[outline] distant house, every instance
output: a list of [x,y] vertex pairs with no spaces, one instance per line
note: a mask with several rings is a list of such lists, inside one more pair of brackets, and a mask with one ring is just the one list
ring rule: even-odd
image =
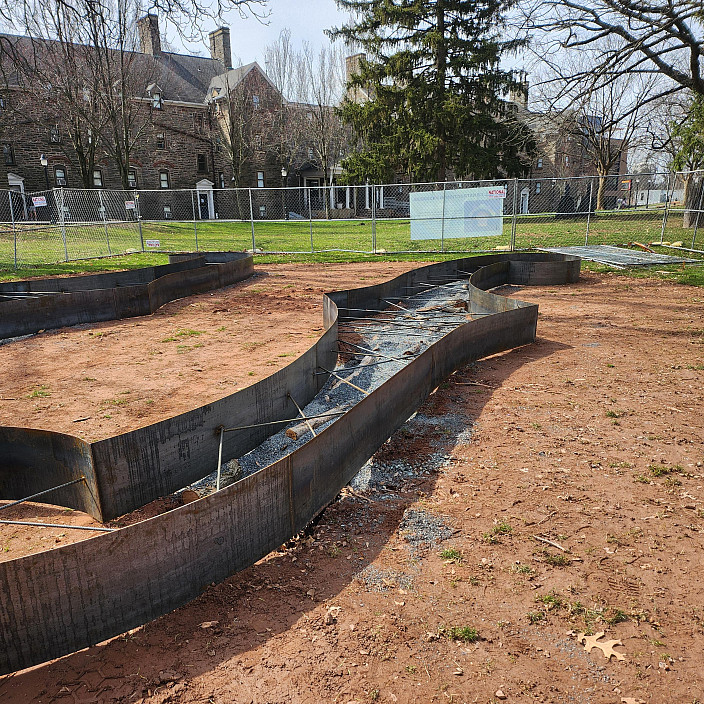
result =
[[[195,207],[200,218],[217,217],[217,197],[212,192],[238,187],[320,186],[323,167],[305,129],[306,106],[289,103],[257,63],[232,67],[229,28],[222,27],[209,34],[210,58],[190,56],[162,50],[157,15],[149,14],[138,21],[139,51],[124,52],[120,59],[129,66],[107,89],[94,83],[93,63],[99,60],[110,66],[118,66],[117,52],[78,45],[67,45],[51,40],[5,34],[0,35],[0,186],[26,193],[55,188],[135,189],[144,190],[198,189],[198,203],[157,201],[163,216],[179,218]],[[115,95],[127,94],[128,118],[114,114]],[[255,215],[265,217],[267,212],[258,209]]]

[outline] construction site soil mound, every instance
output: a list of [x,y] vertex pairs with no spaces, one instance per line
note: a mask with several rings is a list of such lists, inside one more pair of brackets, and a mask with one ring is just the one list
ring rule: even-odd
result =
[[[309,532],[245,571],[208,590],[194,602],[124,636],[34,669],[0,679],[2,702],[321,702],[567,701],[584,703],[694,701],[704,693],[704,589],[699,578],[704,563],[704,421],[702,417],[704,330],[701,290],[662,282],[582,272],[581,283],[565,287],[507,287],[501,292],[540,305],[537,343],[466,366],[448,379],[391,439]],[[50,428],[96,440],[186,410],[264,377],[305,350],[322,331],[321,292],[385,280],[417,264],[271,265],[257,278],[222,291],[171,303],[147,318],[56,331],[0,347],[1,397],[1,423]],[[65,530],[5,527],[1,535],[5,560],[73,538]],[[23,513],[23,519],[91,522],[84,515],[43,506]]]

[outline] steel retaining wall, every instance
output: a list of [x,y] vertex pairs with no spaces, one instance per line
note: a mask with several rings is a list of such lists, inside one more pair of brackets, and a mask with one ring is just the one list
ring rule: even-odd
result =
[[[207,497],[116,532],[0,564],[0,672],[5,673],[46,661],[117,635],[165,613],[196,597],[207,584],[217,582],[255,562],[305,527],[313,517],[325,508],[372,454],[399,427],[446,376],[466,362],[535,340],[537,306],[485,293],[481,289],[512,282],[511,256],[490,256],[429,265],[377,286],[329,294],[323,303],[327,331],[304,362],[298,360],[263,383],[257,391],[252,390],[247,402],[261,402],[261,410],[239,407],[235,412],[248,419],[279,412],[283,389],[303,395],[312,382],[297,377],[314,376],[313,350],[320,344],[324,359],[330,354],[330,343],[336,334],[337,307],[380,308],[386,299],[406,296],[408,286],[474,269],[469,296],[487,313],[492,300],[496,315],[487,315],[452,330],[314,438],[283,459]],[[143,495],[150,472],[165,486],[177,478],[159,466],[165,453],[183,458],[183,441],[187,440],[191,458],[202,452],[214,466],[211,441],[221,423],[232,424],[225,405],[214,412],[213,404],[141,431],[146,436],[104,441],[104,461],[124,450],[122,464],[108,480],[132,487],[116,494],[115,507]],[[517,258],[520,283],[531,283],[531,275],[545,285],[577,280],[579,259],[547,254]],[[135,485],[129,477],[134,459],[141,463],[141,475]],[[238,438],[227,443],[225,457],[237,454]],[[96,442],[91,448],[95,459],[100,453]],[[272,406],[267,394],[279,395]],[[153,453],[160,444],[156,466]]]
[[[253,274],[253,260],[251,255],[234,252],[211,260],[208,254],[186,257],[169,264],[130,271],[72,277],[13,282],[0,285],[0,340],[72,325],[119,319],[150,314],[168,301],[236,283]],[[20,299],[3,298],[3,294],[36,293],[37,297],[28,297]]]

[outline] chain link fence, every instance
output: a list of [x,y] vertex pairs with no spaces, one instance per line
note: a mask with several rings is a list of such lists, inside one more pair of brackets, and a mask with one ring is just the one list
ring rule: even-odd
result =
[[436,183],[309,187],[183,190],[104,190],[56,189],[27,194],[16,191],[0,191],[0,268],[13,268],[142,251],[243,250],[272,253],[357,252],[480,252],[592,244],[658,243],[704,252],[704,172],[688,172],[599,177],[514,179]]

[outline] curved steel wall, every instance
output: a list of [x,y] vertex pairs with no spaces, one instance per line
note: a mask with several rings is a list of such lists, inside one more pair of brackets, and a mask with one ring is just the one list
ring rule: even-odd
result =
[[[220,424],[232,425],[236,418],[271,419],[289,412],[281,398],[288,391],[305,399],[318,385],[310,380],[320,360],[330,365],[338,311],[347,308],[382,309],[385,298],[405,296],[407,286],[472,270],[470,297],[473,311],[495,313],[467,323],[451,331],[301,448],[264,469],[207,497],[116,532],[0,564],[0,673],[24,668],[107,639],[165,613],[197,596],[202,588],[254,563],[307,525],[332,500],[372,454],[400,426],[447,375],[470,360],[534,341],[538,306],[487,293],[483,289],[509,282],[555,284],[578,280],[580,260],[560,255],[533,255],[501,255],[457,260],[423,267],[376,286],[328,294],[324,302],[325,334],[303,357],[255,387],[218,402],[170,420],[91,447],[99,479],[123,486],[114,496],[113,510],[149,496],[148,481],[156,479],[163,488],[176,482],[179,463],[202,453],[210,472],[215,468],[215,437]],[[260,436],[228,439],[224,456],[234,456],[257,441]],[[109,475],[100,475],[102,463],[117,460]],[[141,467],[135,476],[134,462]]]
[[[0,339],[15,337],[70,325],[111,320],[150,314],[168,301],[235,283],[248,277],[253,273],[253,257],[245,253],[231,252],[183,256],[166,265],[134,270],[82,276],[22,281],[0,284]],[[39,295],[20,299],[7,297],[18,293]]]

